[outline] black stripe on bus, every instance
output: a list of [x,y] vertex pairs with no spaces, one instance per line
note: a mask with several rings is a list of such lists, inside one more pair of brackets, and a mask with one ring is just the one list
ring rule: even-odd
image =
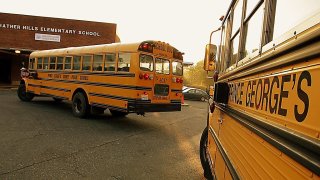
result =
[[120,96],[111,95],[107,94],[93,93],[89,93],[90,96],[102,97],[105,98],[114,99],[126,101],[130,103],[148,104],[152,103],[151,102],[151,100],[144,100],[132,98]]
[[218,138],[216,134],[212,128],[211,126],[209,129],[209,131],[215,142],[215,144],[216,144],[221,155],[224,160],[229,171],[232,177],[232,179],[237,180],[239,180],[240,179],[238,174],[235,168],[234,167],[234,166],[230,160],[227,154],[226,153],[226,152]]
[[265,122],[256,118],[251,117],[243,113],[229,107],[221,105],[216,103],[216,106],[222,111],[259,136],[266,141],[271,144],[282,152],[301,164],[305,167],[319,176],[320,174],[320,140],[314,140],[300,133],[290,130],[279,127]]
[[67,92],[71,92],[71,90],[70,89],[58,88],[46,86],[41,86],[41,88],[45,88],[46,89],[60,91]]
[[180,89],[171,89],[171,92],[178,93],[182,93],[182,90]]
[[107,108],[113,110],[121,111],[124,112],[128,112],[127,108],[117,107],[119,106],[113,106],[106,104],[102,104],[94,102],[92,102],[91,105],[96,107]]
[[30,84],[29,82],[28,86],[40,88],[41,86],[42,85]]
[[126,85],[114,84],[101,83],[95,82],[89,82],[74,80],[67,80],[57,79],[43,78],[43,80],[48,81],[56,82],[69,83],[79,84],[88,85],[96,86],[109,87],[113,88],[128,89],[138,90],[151,91],[152,89],[151,87],[135,86]]
[[32,84],[28,84],[28,86],[42,88],[53,90],[67,92],[71,92],[71,90],[70,89],[60,88],[51,87],[47,86],[39,85]]
[[64,74],[69,74],[86,75],[92,75],[105,76],[109,76],[126,77],[135,77],[135,74],[133,73],[127,73],[111,72],[88,72],[72,71],[64,71],[48,70],[30,70],[30,72],[38,72],[47,73]]
[[101,97],[105,98],[114,99],[128,101],[135,101],[135,99],[126,97],[118,96],[111,95],[107,94],[91,93],[88,94],[91,96]]

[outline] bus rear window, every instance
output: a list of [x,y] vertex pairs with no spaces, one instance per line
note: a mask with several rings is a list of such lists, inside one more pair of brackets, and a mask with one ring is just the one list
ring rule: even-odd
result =
[[173,75],[175,75],[182,76],[183,74],[183,66],[181,62],[173,61],[172,64],[172,69],[173,67],[172,71]]
[[140,57],[140,70],[145,71],[153,71],[154,62],[153,61],[153,57],[149,55],[145,55],[141,54]]
[[170,64],[169,60],[164,59],[160,58],[156,58],[155,60],[156,64],[156,73],[161,74],[169,74],[170,70]]

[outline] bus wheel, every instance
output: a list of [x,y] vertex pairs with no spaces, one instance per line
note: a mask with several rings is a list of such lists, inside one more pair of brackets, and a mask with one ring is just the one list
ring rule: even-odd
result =
[[53,98],[54,101],[59,103],[63,101],[63,99],[54,97]]
[[82,92],[78,92],[73,96],[72,103],[72,109],[74,116],[82,118],[84,118],[89,114],[90,110],[89,105],[87,99]]
[[20,84],[18,88],[17,93],[18,96],[21,101],[27,102],[31,101],[34,97],[34,94],[32,93],[26,92],[26,89],[25,84]]
[[201,162],[204,172],[204,174],[205,178],[209,179],[213,179],[213,177],[211,173],[209,162],[207,158],[207,151],[208,135],[208,128],[206,127],[203,131],[203,132],[201,136],[200,143],[200,158]]
[[127,112],[123,112],[114,110],[110,110],[111,114],[116,117],[123,117],[127,115],[129,114]]

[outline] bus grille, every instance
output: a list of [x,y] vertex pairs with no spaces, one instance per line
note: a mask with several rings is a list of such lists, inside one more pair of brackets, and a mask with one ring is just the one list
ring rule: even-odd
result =
[[169,85],[161,84],[156,84],[154,88],[154,95],[159,96],[168,96],[169,92]]

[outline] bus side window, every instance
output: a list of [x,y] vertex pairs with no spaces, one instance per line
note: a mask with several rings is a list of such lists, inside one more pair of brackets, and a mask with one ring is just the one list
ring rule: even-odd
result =
[[115,54],[106,54],[105,57],[104,71],[115,71]]
[[55,69],[59,70],[62,70],[63,68],[63,57],[57,57],[57,68]]
[[39,58],[37,58],[37,69],[43,69],[43,63],[42,65],[43,61],[43,58],[41,57]]
[[43,62],[43,68],[47,70],[48,68],[49,70],[49,58],[48,57],[44,57]]
[[119,53],[118,58],[118,71],[129,72],[130,68],[131,54],[132,53]]
[[56,68],[56,57],[50,57],[50,64],[49,69],[55,70]]
[[259,52],[260,46],[260,41],[262,33],[264,7],[264,3],[260,4],[259,8],[253,9],[252,5],[253,6],[255,6],[259,5],[259,2],[255,2],[255,4],[250,3],[251,6],[248,6],[247,9],[246,15],[247,17],[244,23],[244,28],[246,28],[245,35],[245,46],[244,44],[245,49],[243,53],[243,57],[247,57],[246,56],[256,52],[257,53]]
[[71,70],[71,65],[72,57],[71,56],[67,56],[66,58],[65,56],[64,69],[67,70]]
[[92,64],[91,66],[92,61],[90,60],[92,60],[92,56],[90,55],[84,55],[82,61],[82,70],[89,71],[91,70],[91,68]]
[[94,55],[93,58],[93,71],[102,71],[103,61],[103,55]]
[[81,58],[81,56],[73,56],[73,63],[72,70],[80,70]]
[[233,20],[232,27],[231,42],[231,61],[229,65],[230,65],[229,67],[235,64],[237,61],[239,57],[238,50],[239,52],[239,50],[240,30],[242,14],[242,10],[243,2],[242,0],[238,0],[233,11]]

